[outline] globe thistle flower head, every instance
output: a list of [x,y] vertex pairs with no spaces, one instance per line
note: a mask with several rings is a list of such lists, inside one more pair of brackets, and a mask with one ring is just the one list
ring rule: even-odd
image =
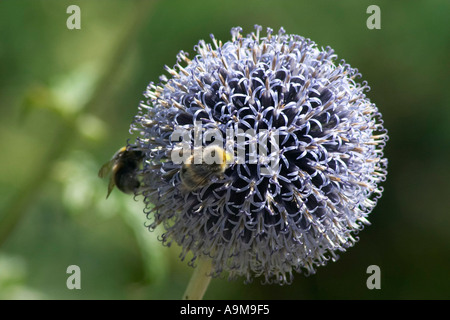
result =
[[[263,37],[261,26],[255,26],[255,31],[247,36],[241,35],[241,28],[232,28],[232,39],[224,43],[211,36],[211,44],[202,40],[194,48],[197,54],[191,59],[181,50],[174,68],[165,67],[169,76],[161,76],[159,84],[150,83],[145,93],[147,100],[141,104],[131,130],[140,133],[133,145],[145,154],[142,186],[138,192],[144,196],[151,230],[162,224],[165,230],[160,240],[167,245],[175,242],[182,247],[181,258],[192,251],[194,263],[199,256],[212,260],[213,276],[226,272],[232,278],[242,275],[248,281],[261,275],[266,282],[288,283],[294,272],[314,273],[317,267],[337,258],[337,253],[344,251],[358,241],[354,234],[362,229],[382,192],[379,183],[385,180],[387,160],[383,157],[383,149],[388,137],[378,109],[366,96],[367,84],[355,81],[360,77],[358,71],[343,61],[337,62],[337,56],[331,48],[320,48],[312,41],[299,36],[286,34],[282,27],[276,34],[269,28]],[[203,159],[196,167],[185,160],[212,144],[219,146],[225,153],[226,164],[201,171]],[[189,181],[199,181],[198,185],[186,188],[181,172],[191,174]]]

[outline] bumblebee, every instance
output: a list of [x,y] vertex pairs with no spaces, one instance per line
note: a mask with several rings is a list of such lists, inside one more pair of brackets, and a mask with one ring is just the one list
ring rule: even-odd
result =
[[[207,185],[215,178],[222,178],[225,171],[228,167],[233,158],[232,154],[228,153],[222,148],[212,144],[211,146],[203,147],[196,149],[192,155],[184,162],[180,169],[180,176],[183,188],[187,191],[193,191]],[[196,163],[196,159],[200,159],[200,163]]]
[[101,167],[98,173],[99,178],[103,178],[110,174],[110,179],[108,187],[108,192],[106,198],[108,198],[115,185],[121,191],[125,193],[132,193],[141,185],[137,174],[144,157],[143,151],[133,149],[129,146],[119,149],[110,160]]

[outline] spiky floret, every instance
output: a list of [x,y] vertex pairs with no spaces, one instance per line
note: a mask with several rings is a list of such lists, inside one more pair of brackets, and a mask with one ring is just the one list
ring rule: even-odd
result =
[[[143,186],[139,192],[144,195],[151,230],[161,224],[166,228],[161,240],[168,246],[174,241],[182,247],[182,259],[190,250],[193,254],[192,264],[200,255],[212,258],[214,276],[226,271],[231,278],[242,275],[248,280],[261,275],[268,282],[289,283],[293,271],[315,273],[315,268],[337,258],[337,252],[344,251],[358,241],[353,234],[362,229],[382,192],[379,183],[385,180],[387,160],[383,155],[383,148],[388,137],[377,108],[365,95],[369,87],[356,81],[361,74],[343,61],[337,62],[337,56],[331,48],[320,48],[312,41],[296,35],[287,35],[282,28],[276,35],[269,27],[266,36],[261,37],[261,26],[255,26],[255,32],[243,37],[240,28],[232,28],[232,40],[224,43],[211,36],[212,43],[201,41],[194,48],[197,54],[192,60],[181,50],[174,68],[165,67],[171,77],[161,76],[161,84],[150,83],[145,93],[147,101],[142,103],[131,129],[140,133],[135,143],[146,155],[146,164],[143,171]],[[179,175],[181,164],[173,161],[172,154],[180,145],[179,139],[173,139],[179,129],[205,132],[213,130],[223,138],[224,146],[244,156],[227,167],[222,178],[189,192],[183,191]],[[249,140],[263,146],[276,165],[261,161],[262,156],[252,163]],[[209,142],[200,138],[200,145],[206,146]],[[190,147],[194,149],[194,142],[190,139]],[[228,132],[234,132],[230,140]]]

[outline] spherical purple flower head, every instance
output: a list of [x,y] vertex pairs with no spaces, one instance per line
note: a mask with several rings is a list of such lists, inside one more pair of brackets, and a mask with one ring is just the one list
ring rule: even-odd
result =
[[[337,57],[331,48],[320,48],[312,41],[296,35],[287,35],[282,28],[276,35],[268,28],[266,37],[260,35],[261,26],[255,26],[256,31],[244,37],[240,28],[232,28],[232,40],[222,44],[212,36],[212,44],[201,41],[195,48],[197,54],[191,61],[184,52],[179,52],[175,68],[166,68],[171,78],[162,76],[160,85],[150,84],[145,94],[149,101],[142,103],[131,130],[141,133],[134,144],[146,154],[142,187],[137,192],[145,196],[146,212],[152,221],[149,226],[152,230],[162,223],[165,229],[161,241],[168,246],[174,241],[181,246],[183,259],[190,250],[193,254],[192,264],[199,256],[212,259],[213,277],[227,271],[230,277],[243,276],[248,280],[261,275],[268,282],[286,283],[292,279],[292,271],[314,273],[315,268],[337,258],[337,252],[343,252],[357,241],[354,234],[361,230],[382,192],[379,182],[385,181],[387,160],[383,156],[383,148],[388,137],[377,108],[364,94],[370,87],[355,81],[361,74],[344,62],[336,63]],[[197,131],[200,123],[200,131],[214,130],[219,133],[227,150],[231,148],[236,159],[228,165],[223,175],[194,190],[186,190],[180,178],[181,163],[173,161],[172,153],[180,146],[180,138],[173,139],[178,129]],[[257,141],[274,162],[251,161],[250,141]],[[203,138],[199,144],[206,147],[210,142]],[[230,130],[235,133],[231,140],[227,134]],[[192,140],[190,148],[196,150]]]

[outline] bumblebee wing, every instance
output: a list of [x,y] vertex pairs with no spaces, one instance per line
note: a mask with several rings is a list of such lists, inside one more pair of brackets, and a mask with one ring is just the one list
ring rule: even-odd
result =
[[106,198],[108,198],[113,189],[115,185],[114,178],[111,174],[114,166],[114,161],[109,161],[103,165],[102,166],[99,171],[98,174],[98,175],[100,178],[104,178],[108,176],[109,175],[111,175],[110,178],[108,186],[108,190]]
[[104,178],[105,177],[110,173],[112,172],[113,168],[116,163],[127,149],[127,147],[122,147],[117,151],[109,161],[104,164],[103,164],[98,173],[98,175],[100,178]]
[[200,188],[209,184],[208,182],[212,177],[216,175],[215,173],[208,173],[208,174],[204,176],[200,182],[196,184],[194,188],[191,189],[193,190],[198,190]]
[[114,179],[115,178],[111,177],[108,185],[108,190],[106,198],[108,198],[114,188],[115,184]]
[[104,178],[109,174],[111,173],[114,163],[113,161],[108,161],[107,163],[103,164],[98,173],[98,175],[100,178]]

